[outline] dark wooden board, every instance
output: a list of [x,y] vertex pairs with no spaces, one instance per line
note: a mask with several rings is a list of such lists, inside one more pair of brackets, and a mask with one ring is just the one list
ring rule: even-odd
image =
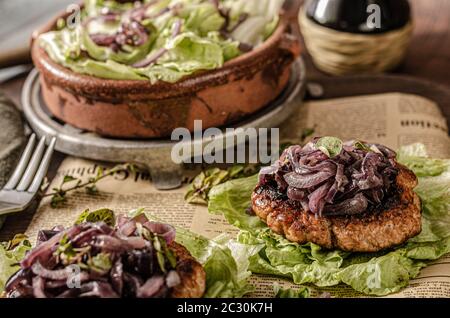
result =
[[[412,16],[414,24],[414,28],[411,43],[404,61],[393,73],[408,75],[434,81],[435,82],[450,87],[450,0],[409,0],[412,10]],[[331,77],[312,66],[309,70],[309,77]],[[306,62],[312,65],[310,58],[306,57]]]
[[65,9],[68,4],[75,3],[78,1],[68,0],[0,0],[0,66],[12,65],[25,62],[29,59],[29,44],[31,35],[34,30],[47,22],[52,17],[60,11]]

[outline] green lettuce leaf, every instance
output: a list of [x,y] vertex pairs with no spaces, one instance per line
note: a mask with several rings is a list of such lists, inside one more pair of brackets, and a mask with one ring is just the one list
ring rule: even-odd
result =
[[16,235],[12,240],[8,242],[4,242],[0,243],[0,295],[3,291],[6,283],[10,276],[12,276],[19,268],[18,264],[25,255],[27,251],[31,250],[31,244],[28,240],[26,236],[22,235]]
[[275,297],[278,298],[309,298],[310,294],[309,289],[303,286],[297,289],[291,289],[293,288],[284,289],[282,288],[277,284],[274,285],[274,289]]
[[262,246],[255,246],[243,244],[224,236],[220,236],[214,240],[210,240],[183,229],[178,228],[177,231],[176,241],[186,247],[189,251],[204,267],[206,274],[206,291],[204,297],[209,298],[239,298],[252,291],[254,287],[248,283],[248,279],[251,274],[248,268],[250,264],[249,259],[254,255],[258,253]]
[[409,146],[403,147],[398,151],[398,160],[403,164],[410,168],[419,178],[419,184],[415,191],[421,197],[423,210],[422,219],[422,230],[421,234],[409,241],[414,243],[423,242],[435,242],[449,237],[450,225],[450,159],[436,159],[428,158],[424,144],[414,144]]
[[[230,35],[237,41],[255,46],[259,45],[273,33],[277,26],[279,21],[279,13],[285,0],[224,0],[223,2],[226,7],[230,8],[230,15],[231,25],[234,25],[232,34]],[[246,14],[249,16],[244,21],[239,22],[241,15]]]
[[[185,32],[172,39],[168,39],[164,47],[167,51],[158,61],[156,65],[151,65],[144,68],[136,69],[135,72],[148,78],[153,82],[160,80],[172,82],[177,81],[183,77],[198,70],[206,70],[215,69],[221,67],[225,61],[224,56],[224,51],[220,41],[216,42],[213,37],[207,38],[199,36],[192,32]],[[232,44],[234,42],[224,41],[226,43]]]
[[[239,298],[255,289],[248,281],[251,274],[249,268],[251,258],[258,253],[263,246],[261,245],[251,245],[243,244],[233,239],[226,235],[219,236],[212,240],[207,239],[200,235],[191,232],[178,226],[176,229],[176,241],[187,249],[194,258],[202,264],[206,273],[206,289],[204,297],[209,298]],[[128,212],[129,217],[134,217],[144,212],[144,208]],[[147,218],[155,221],[163,222],[152,214],[146,213]]]
[[290,279],[297,284],[310,283],[320,287],[332,286],[344,283],[365,294],[381,296],[397,292],[408,284],[410,280],[418,275],[421,269],[430,261],[435,260],[450,252],[450,169],[449,160],[432,159],[424,157],[423,146],[416,146],[399,150],[399,161],[412,169],[419,177],[419,186],[415,189],[421,198],[423,207],[423,228],[422,233],[396,249],[374,253],[351,253],[338,250],[326,250],[317,245],[311,243],[300,245],[289,241],[273,232],[257,217],[246,213],[251,203],[251,194],[257,182],[257,176],[229,181],[213,188],[209,193],[209,212],[219,214],[223,214],[227,221],[241,230],[236,241],[261,250],[250,258],[250,270],[255,273],[274,275]]
[[181,10],[180,17],[186,21],[186,28],[193,31],[202,36],[207,36],[209,32],[216,31],[221,29],[225,22],[225,18],[220,15],[216,8],[214,4],[210,2],[203,2],[205,3],[192,4],[192,6]]
[[412,145],[403,147],[399,150],[398,155],[398,160],[412,170],[419,177],[427,177],[438,176],[442,174],[449,169],[450,165],[450,160],[446,159],[432,159],[428,157],[424,144],[414,144]]

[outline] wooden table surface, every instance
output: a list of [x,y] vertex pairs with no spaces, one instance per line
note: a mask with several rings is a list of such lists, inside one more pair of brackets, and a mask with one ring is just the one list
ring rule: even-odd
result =
[[[430,1],[422,0],[410,0],[412,6],[413,16],[415,27],[412,42],[405,60],[403,64],[396,70],[392,73],[411,76],[420,79],[424,79],[450,88],[450,0],[434,0]],[[15,101],[20,109],[20,96],[21,90],[25,77],[22,76],[4,83],[0,83],[0,90],[4,91],[6,95]],[[10,217],[5,225],[10,233],[13,227],[16,233],[25,230],[24,218],[31,218],[31,211],[24,214]],[[312,63],[310,58],[306,53],[305,58],[307,66],[308,77],[311,79],[330,77],[329,76],[317,70]],[[51,170],[54,172],[63,157],[63,154],[56,154],[52,164]],[[2,233],[0,230],[0,239],[7,239]],[[450,101],[446,105],[445,107],[449,107]]]
[[[412,42],[404,62],[394,73],[412,76],[432,81],[450,88],[450,0],[434,0],[430,1],[422,0],[410,0],[412,9],[415,26]],[[0,85],[0,89],[4,90],[6,94],[19,104],[20,98],[20,93],[24,78],[22,77]],[[329,76],[317,70],[313,65],[308,55],[306,60],[308,71],[308,76],[311,78]]]

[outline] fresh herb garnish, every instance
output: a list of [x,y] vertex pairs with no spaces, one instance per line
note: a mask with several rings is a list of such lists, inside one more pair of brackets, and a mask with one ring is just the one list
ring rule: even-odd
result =
[[339,138],[333,137],[322,137],[316,142],[315,146],[329,157],[332,158],[340,154],[343,148],[343,142]]
[[13,250],[16,247],[20,245],[31,247],[31,243],[29,241],[27,236],[23,234],[16,234],[11,241],[3,242],[0,243],[5,249],[7,251]]
[[106,273],[111,269],[112,265],[110,254],[101,252],[89,259],[87,262],[88,265],[90,270],[103,274],[104,273]]
[[61,239],[57,248],[54,254],[63,264],[68,264],[72,262],[73,258],[75,258],[77,254],[77,253],[74,249],[70,241],[67,236],[68,235],[64,235]]
[[356,149],[366,151],[372,151],[372,149],[366,144],[361,141],[355,141],[354,146]]
[[207,205],[209,191],[215,186],[223,183],[227,181],[248,176],[256,173],[258,168],[256,165],[235,165],[226,170],[224,170],[217,168],[213,168],[203,171],[193,179],[185,195],[185,200],[190,203],[195,204]]
[[81,224],[87,222],[95,223],[98,222],[103,222],[110,226],[114,226],[115,224],[115,216],[113,211],[109,209],[103,208],[105,209],[100,209],[95,211],[91,211],[88,209],[81,213],[81,214],[78,218],[75,223],[76,225]]
[[[67,201],[67,193],[73,191],[81,189],[85,189],[87,193],[93,195],[98,193],[97,184],[102,179],[112,176],[119,172],[124,171],[135,172],[135,167],[131,164],[126,164],[122,165],[118,165],[110,169],[106,170],[100,167],[97,171],[96,177],[89,178],[87,182],[82,182],[82,180],[78,178],[74,177],[70,175],[66,175],[61,182],[60,186],[53,188],[51,193],[44,195],[44,197],[51,197],[51,207],[56,208],[63,206]],[[67,187],[68,184],[72,184],[71,185]]]

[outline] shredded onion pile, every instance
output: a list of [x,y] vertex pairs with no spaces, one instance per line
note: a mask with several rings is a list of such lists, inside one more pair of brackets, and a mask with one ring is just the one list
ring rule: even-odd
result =
[[85,223],[65,229],[56,228],[51,231],[40,231],[36,247],[28,253],[21,263],[21,269],[8,280],[5,290],[8,297],[33,297],[44,298],[57,297],[62,298],[85,297],[97,297],[106,298],[129,297],[145,298],[166,297],[170,294],[170,290],[181,283],[180,277],[176,271],[176,257],[168,247],[175,237],[175,229],[171,226],[164,224],[151,222],[142,214],[134,218],[119,216],[117,226],[113,228],[102,222],[96,223]]
[[395,161],[396,153],[387,147],[376,144],[369,144],[356,141],[351,141],[341,144],[336,154],[332,155],[326,150],[317,145],[322,140],[317,138],[304,146],[293,146],[285,150],[279,160],[272,166],[261,169],[259,184],[264,185],[270,184],[276,186],[278,190],[284,194],[291,200],[300,202],[305,211],[309,211],[319,216],[355,215],[368,211],[371,206],[377,206],[395,190],[395,181],[398,174],[398,169]]

